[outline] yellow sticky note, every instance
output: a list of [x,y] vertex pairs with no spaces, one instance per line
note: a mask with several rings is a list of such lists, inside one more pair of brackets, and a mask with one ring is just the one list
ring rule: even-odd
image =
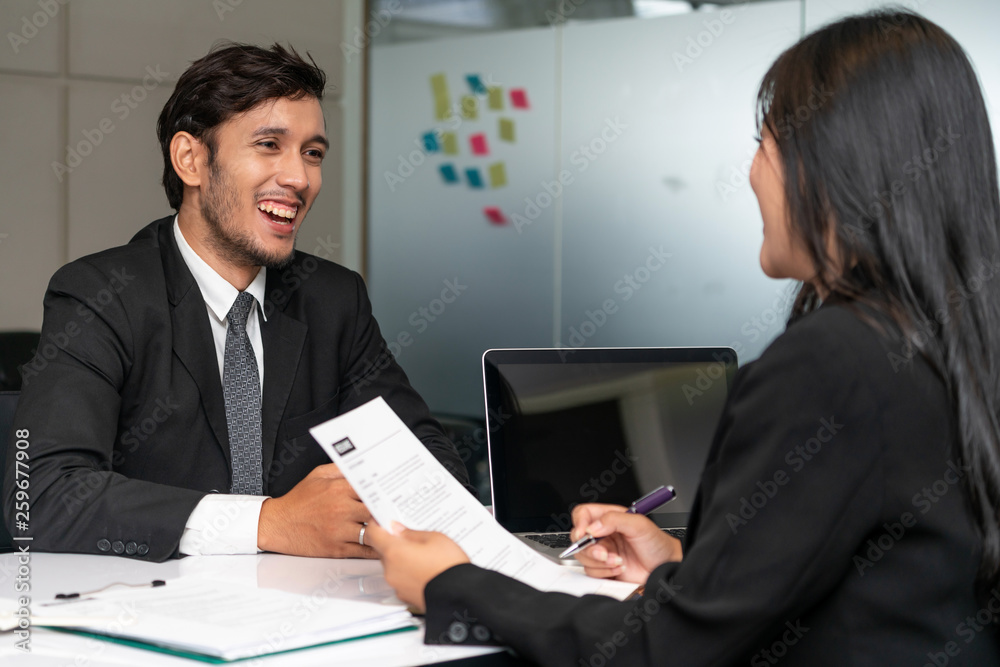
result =
[[495,110],[503,110],[503,92],[501,87],[489,87],[488,92],[488,104],[490,109]]
[[507,180],[504,162],[497,162],[489,166],[489,174],[491,187],[498,188],[507,184]]
[[450,108],[450,101],[445,74],[439,73],[430,77],[430,81],[435,103],[435,116],[437,120],[445,120],[449,119],[451,115]]
[[435,97],[448,95],[447,82],[446,77],[444,73],[438,73],[430,77],[431,86]]
[[515,142],[515,125],[513,120],[505,118],[501,118],[499,121],[499,135],[502,140],[513,143]]
[[452,132],[443,132],[441,138],[442,150],[444,154],[453,155],[457,155],[459,151],[458,148],[458,143],[456,134]]
[[437,98],[435,101],[435,118],[440,121],[445,121],[451,119],[451,113],[450,104],[448,98]]
[[478,116],[478,102],[476,96],[463,96],[461,100],[462,117],[469,120],[475,120]]

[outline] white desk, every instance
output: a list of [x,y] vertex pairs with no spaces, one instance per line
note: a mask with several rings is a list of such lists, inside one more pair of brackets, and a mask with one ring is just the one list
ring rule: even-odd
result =
[[[38,553],[32,552],[30,556],[31,603],[51,600],[56,594],[94,590],[113,582],[147,583],[155,579],[168,580],[187,575],[196,574],[257,587],[283,590],[310,596],[360,598],[376,601],[393,595],[382,576],[381,562],[349,559],[316,559],[277,555],[188,557],[163,563],[151,563],[133,559],[107,556]],[[319,647],[234,663],[240,665],[267,667],[363,665],[367,667],[399,667],[430,664],[481,656],[490,664],[503,663],[497,649],[423,645],[423,628],[413,631]],[[13,633],[0,633],[0,663],[5,666],[50,667],[196,666],[205,663],[80,636],[32,627],[31,634],[31,655],[15,650]],[[15,579],[17,575],[17,554],[0,554],[0,597],[16,598]]]

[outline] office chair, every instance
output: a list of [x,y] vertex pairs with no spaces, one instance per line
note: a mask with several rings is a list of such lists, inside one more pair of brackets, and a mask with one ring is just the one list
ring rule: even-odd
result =
[[471,483],[477,490],[480,501],[488,505],[490,501],[490,489],[486,437],[486,425],[484,420],[450,415],[434,414],[435,419],[439,421],[446,435],[455,445],[466,467]]
[[[0,499],[3,495],[3,477],[8,446],[12,446],[13,440],[13,428],[14,414],[19,395],[19,391],[0,391]],[[14,543],[11,536],[6,527],[4,521],[0,520],[0,553],[14,551]]]
[[39,345],[41,333],[28,331],[9,331],[0,333],[0,391],[20,391],[22,380],[19,367],[30,361],[33,357]]

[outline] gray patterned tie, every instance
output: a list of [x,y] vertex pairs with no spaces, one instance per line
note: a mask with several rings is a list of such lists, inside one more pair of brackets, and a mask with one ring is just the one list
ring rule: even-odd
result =
[[232,478],[231,493],[236,494],[262,495],[261,390],[256,358],[246,331],[247,319],[256,302],[253,296],[247,292],[241,292],[227,315],[228,325],[226,337],[223,370],[223,381],[226,415],[230,443],[232,466]]

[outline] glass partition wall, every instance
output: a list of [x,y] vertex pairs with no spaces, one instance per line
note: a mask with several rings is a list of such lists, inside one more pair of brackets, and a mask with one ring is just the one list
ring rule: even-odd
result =
[[[743,363],[754,359],[782,329],[796,285],[764,277],[757,262],[763,227],[747,177],[755,148],[754,106],[757,86],[772,60],[807,31],[840,16],[881,5],[869,0],[764,0],[753,2],[692,2],[667,0],[375,0],[354,46],[368,45],[367,270],[374,308],[392,352],[436,412],[484,418],[480,358],[486,349],[499,347],[732,346]],[[901,3],[942,24],[965,46],[979,69],[987,94],[1000,95],[1000,48],[986,31],[1000,20],[1000,3],[983,0],[911,0]]]

